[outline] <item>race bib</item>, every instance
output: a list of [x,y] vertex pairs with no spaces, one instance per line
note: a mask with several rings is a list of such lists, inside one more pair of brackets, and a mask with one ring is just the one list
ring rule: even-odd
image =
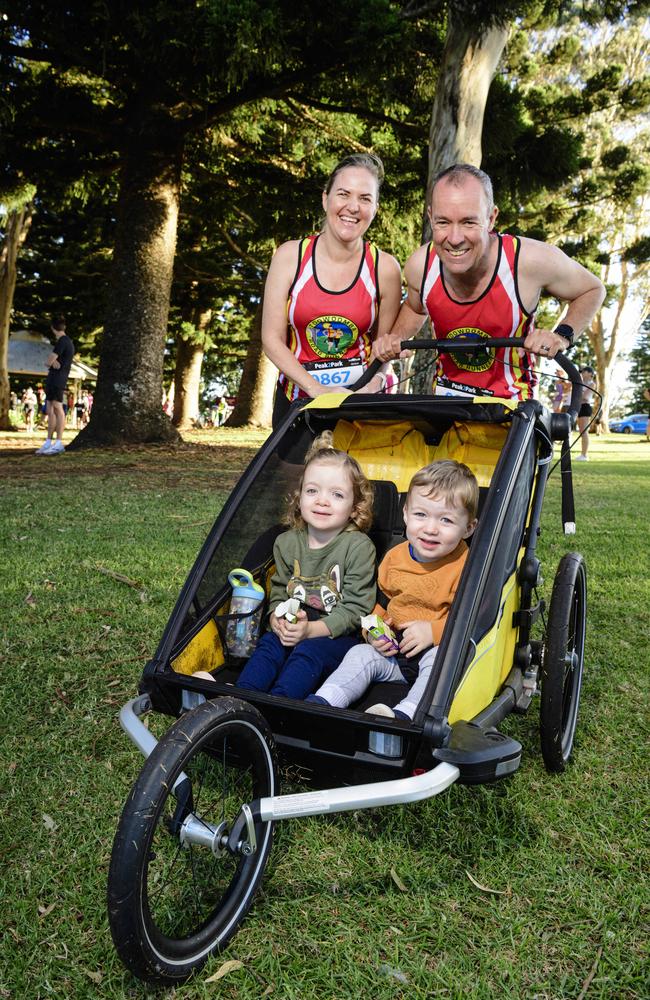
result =
[[365,367],[359,358],[353,359],[344,359],[319,362],[307,362],[303,366],[317,382],[324,386],[335,386],[344,389],[352,387],[363,375]]
[[439,396],[471,397],[474,396],[495,396],[494,391],[488,388],[471,386],[444,378],[439,378],[435,384],[434,391],[434,395]]

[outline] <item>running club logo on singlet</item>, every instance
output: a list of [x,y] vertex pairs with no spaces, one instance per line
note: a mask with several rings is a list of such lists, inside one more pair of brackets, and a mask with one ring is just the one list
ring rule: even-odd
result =
[[[479,346],[466,352],[454,352],[454,360],[457,368],[470,372],[484,372],[491,368],[494,361],[495,354],[494,350]],[[448,332],[446,339],[458,339],[470,342],[476,342],[489,337],[488,333],[476,327],[461,327]]]
[[359,335],[359,329],[352,320],[338,315],[326,315],[317,317],[307,324],[305,331],[306,338],[314,353],[323,358],[341,358],[352,345],[356,342]]

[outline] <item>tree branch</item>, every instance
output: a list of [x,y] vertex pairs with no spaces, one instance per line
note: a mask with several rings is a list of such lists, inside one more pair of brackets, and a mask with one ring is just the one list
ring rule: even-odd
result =
[[388,124],[398,129],[409,131],[421,131],[421,127],[413,123],[401,121],[390,116],[364,108],[351,105],[341,105],[327,104],[296,91],[292,96],[301,103],[315,109],[331,113],[354,114],[369,121],[373,121],[383,124]]
[[266,272],[266,267],[260,262],[245,251],[235,242],[227,231],[226,227],[222,225],[219,229],[228,245],[238,256],[242,260],[244,260],[256,268]]

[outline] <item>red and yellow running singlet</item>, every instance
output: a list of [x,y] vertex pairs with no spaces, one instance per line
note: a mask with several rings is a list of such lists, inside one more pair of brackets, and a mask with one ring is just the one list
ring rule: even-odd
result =
[[[487,338],[525,337],[534,325],[534,311],[528,314],[520,301],[517,283],[517,270],[520,241],[511,235],[493,234],[498,241],[497,263],[489,285],[479,298],[469,302],[457,302],[447,293],[440,261],[431,243],[427,250],[420,298],[432,322],[435,339],[460,338],[476,341]],[[515,348],[491,350],[480,348],[462,355],[442,354],[438,359],[433,391],[438,395],[486,395],[500,397],[513,397],[524,400],[532,397],[537,381],[532,356]]]
[[[351,286],[339,292],[331,292],[321,286],[316,273],[314,254],[318,238],[316,234],[300,241],[297,272],[289,292],[287,308],[289,328],[289,348],[303,367],[322,384],[340,386],[342,390],[352,387],[366,369],[371,351],[371,334],[377,315],[379,299],[378,280],[378,249],[365,241],[357,274]],[[307,396],[296,384],[280,373],[279,384],[289,401]]]

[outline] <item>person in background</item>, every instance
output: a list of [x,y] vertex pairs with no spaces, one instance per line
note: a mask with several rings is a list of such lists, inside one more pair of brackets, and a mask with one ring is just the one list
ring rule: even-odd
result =
[[552,402],[552,406],[553,412],[560,413],[564,405],[567,388],[567,378],[563,370],[558,368],[555,375],[554,390]]
[[593,408],[592,404],[596,383],[594,369],[590,366],[585,366],[579,370],[583,387],[580,407],[578,414],[577,422],[581,445],[581,454],[576,457],[576,461],[588,461],[589,437],[589,427],[593,413]]
[[[364,239],[376,214],[384,171],[380,158],[369,154],[353,154],[340,161],[330,175],[321,198],[325,216],[321,232],[300,240],[290,240],[279,247],[271,262],[265,286],[262,325],[263,350],[279,371],[272,425],[277,428],[293,400],[352,389],[368,365],[374,338],[389,333],[398,312],[401,294],[399,262]],[[376,393],[384,388],[384,374],[380,371],[363,391]]]
[[74,355],[74,344],[66,333],[65,317],[57,316],[52,321],[51,329],[55,339],[54,347],[47,360],[49,369],[45,384],[45,396],[47,403],[48,428],[46,441],[35,453],[41,455],[53,455],[61,453],[65,450],[62,439],[65,425],[65,414],[63,403],[67,380]]
[[30,385],[24,392],[22,396],[22,404],[27,433],[33,433],[34,427],[34,416],[38,403],[37,397]]
[[[461,338],[476,344],[487,338],[525,338],[525,350],[475,348],[462,355],[447,353],[439,355],[433,389],[438,395],[486,395],[524,399],[533,397],[537,383],[533,354],[552,359],[558,351],[565,351],[588,325],[604,300],[605,290],[599,279],[556,247],[529,238],[497,233],[494,228],[498,213],[489,176],[475,166],[459,163],[439,173],[434,182],[429,210],[433,241],[417,249],[404,266],[409,291],[390,334],[376,339],[372,356],[384,362],[399,356],[401,342],[415,335],[429,315],[435,339]],[[534,317],[542,290],[569,304],[565,315],[554,331],[535,328]]]

